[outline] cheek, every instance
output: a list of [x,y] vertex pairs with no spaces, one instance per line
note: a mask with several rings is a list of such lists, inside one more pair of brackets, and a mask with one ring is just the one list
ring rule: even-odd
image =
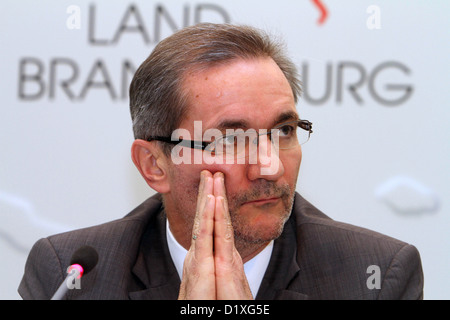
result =
[[197,191],[200,180],[200,175],[201,169],[196,167],[195,165],[187,165],[181,164],[183,165],[173,165],[170,171],[170,182],[171,186],[177,190],[177,191],[182,190],[188,191],[194,189]]
[[195,202],[197,197],[200,180],[200,175],[203,170],[208,170],[213,175],[217,172],[222,172],[225,177],[225,188],[232,190],[238,183],[238,179],[245,177],[245,170],[243,165],[199,164],[181,164],[179,165],[173,165],[170,171],[170,178],[171,190],[178,193],[186,194],[190,197],[195,194]]
[[298,177],[299,172],[302,159],[302,151],[300,147],[300,146],[297,148],[292,150],[291,149],[289,153],[284,154],[281,160],[285,169],[284,178],[290,185],[295,185]]
[[241,164],[226,165],[222,164],[215,164],[213,165],[205,165],[202,169],[210,171],[213,176],[215,172],[220,172],[224,174],[225,186],[227,196],[234,194],[247,187],[246,182],[247,177],[246,176],[246,166]]
[[198,188],[200,180],[200,170],[198,173],[192,170],[192,165],[172,165],[169,176],[170,182],[170,188],[172,197],[178,207],[183,205],[191,207],[190,204],[196,202],[198,192]]
[[[204,164],[185,164],[173,165],[171,168],[171,189],[179,193],[183,194],[185,199],[194,197],[195,202],[198,194],[198,188],[200,181],[200,174],[202,170],[207,170],[213,175],[217,172],[222,172],[225,177],[225,186],[228,194],[235,194],[248,187],[246,168],[246,164]],[[300,147],[290,150],[282,156],[281,160],[285,169],[284,179],[291,185],[295,184],[297,179],[302,157],[302,151]]]

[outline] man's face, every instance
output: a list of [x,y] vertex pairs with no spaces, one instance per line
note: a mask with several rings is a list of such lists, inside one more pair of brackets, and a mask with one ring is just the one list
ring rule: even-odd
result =
[[[236,242],[263,243],[278,237],[291,211],[296,182],[302,157],[301,147],[297,146],[291,149],[280,150],[278,155],[269,152],[271,163],[262,163],[258,157],[257,163],[233,164],[173,164],[168,158],[170,192],[164,195],[166,209],[172,230],[179,232],[184,229],[189,236],[192,229],[192,222],[196,212],[197,195],[201,171],[207,169],[213,174],[218,171],[224,174],[228,203],[234,229]],[[211,128],[218,129],[225,133],[225,129],[255,129],[258,133],[261,128],[270,131],[273,127],[290,120],[297,120],[294,98],[288,82],[282,72],[272,59],[239,60],[187,75],[184,82],[184,88],[187,92],[189,109],[187,117],[180,123],[180,128],[187,129],[194,139],[194,121],[201,121],[203,132]],[[279,160],[269,174],[261,169],[272,165]],[[202,151],[190,149],[182,151],[196,153]],[[270,149],[270,142],[259,146]]]

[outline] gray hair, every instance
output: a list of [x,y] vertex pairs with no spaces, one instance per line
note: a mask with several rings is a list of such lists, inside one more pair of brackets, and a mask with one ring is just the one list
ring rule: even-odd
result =
[[[150,55],[140,66],[137,70],[130,85],[130,108],[133,125],[133,131],[136,139],[148,140],[152,136],[161,136],[170,137],[173,131],[178,128],[184,116],[188,111],[187,98],[183,88],[183,81],[185,73],[203,70],[214,65],[227,63],[240,59],[252,59],[264,57],[271,57],[283,72],[291,87],[296,104],[302,92],[301,84],[295,65],[285,54],[284,45],[271,39],[267,33],[252,27],[226,24],[217,24],[203,23],[182,29],[160,42],[154,49]],[[171,151],[167,143],[163,150]]]

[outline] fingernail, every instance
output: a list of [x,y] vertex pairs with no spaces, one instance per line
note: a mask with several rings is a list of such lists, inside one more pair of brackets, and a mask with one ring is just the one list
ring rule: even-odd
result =
[[224,184],[224,177],[223,173],[219,173],[217,176],[218,181],[222,184]]

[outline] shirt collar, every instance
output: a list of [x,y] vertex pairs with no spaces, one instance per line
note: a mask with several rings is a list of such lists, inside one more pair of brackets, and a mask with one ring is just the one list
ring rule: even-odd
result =
[[[250,260],[244,264],[244,270],[254,298],[258,291],[266,270],[269,264],[273,248],[273,239],[263,250]],[[168,221],[166,219],[166,233],[167,241],[171,257],[173,261],[179,276],[182,280],[183,266],[187,250],[179,244],[171,232]]]

